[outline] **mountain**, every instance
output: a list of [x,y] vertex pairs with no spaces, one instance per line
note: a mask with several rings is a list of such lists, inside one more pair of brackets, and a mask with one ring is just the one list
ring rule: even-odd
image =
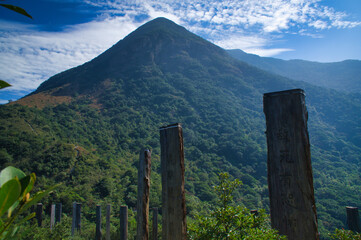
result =
[[237,49],[227,50],[229,54],[237,59],[248,63],[251,65],[270,72],[296,80],[303,81],[319,86],[327,88],[335,89],[339,91],[352,92],[361,92],[361,60],[346,60],[341,62],[327,63],[323,63],[300,60],[288,60],[288,61],[275,58],[266,57],[262,57],[252,54],[248,54],[241,50]]
[[243,185],[236,195],[237,202],[250,208],[268,208],[268,203],[265,125],[262,102],[263,93],[295,88],[303,88],[307,95],[306,100],[309,113],[309,125],[319,225],[323,233],[344,226],[346,217],[344,207],[348,205],[360,206],[361,118],[361,101],[358,94],[348,94],[289,79],[257,68],[233,58],[223,49],[191,33],[184,28],[164,18],[158,18],[143,25],[96,58],[82,65],[58,74],[43,83],[35,92],[13,103],[0,107],[0,161],[2,167],[10,164],[36,173],[41,187],[60,182],[64,184],[47,201],[64,203],[63,210],[70,212],[73,200],[83,202],[84,213],[88,211],[98,203],[110,202],[115,205],[124,204],[134,208],[136,204],[137,165],[140,149],[152,148],[151,207],[161,207],[159,127],[179,121],[183,124],[186,165],[187,210],[190,218],[197,213],[203,213],[214,204],[216,197],[212,187],[218,182],[218,172],[225,171],[243,181]]

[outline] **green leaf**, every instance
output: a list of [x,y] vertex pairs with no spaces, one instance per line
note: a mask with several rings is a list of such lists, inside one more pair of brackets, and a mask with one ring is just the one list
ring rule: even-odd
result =
[[39,201],[45,196],[51,192],[57,187],[61,184],[59,184],[54,186],[53,186],[46,190],[37,192],[28,202],[26,202],[24,206],[21,210],[21,212],[23,212]]
[[31,191],[34,185],[36,177],[35,178],[35,173],[33,173],[25,177],[20,180],[21,186],[21,192],[18,201],[17,201],[10,207],[8,211],[8,215],[11,216],[12,213],[16,208],[19,204],[19,200],[20,202],[25,196],[25,195]]
[[23,219],[18,222],[17,221],[17,225],[21,225],[27,221],[35,217],[36,215],[36,213],[34,212],[30,214]]
[[11,86],[10,84],[2,80],[0,80],[0,89],[5,88]]
[[21,185],[18,179],[12,179],[3,184],[3,185],[0,189],[0,216],[1,216],[18,200],[21,193]]
[[24,9],[13,5],[5,4],[0,4],[0,6],[2,6],[16,12],[32,19],[32,16],[27,13]]
[[26,174],[20,170],[14,167],[10,166],[8,166],[0,172],[0,187],[5,183],[11,179],[14,179],[16,176],[20,180],[25,177],[26,177]]
[[21,192],[23,197],[32,190],[36,179],[35,173],[33,173],[21,179],[20,181],[22,189]]

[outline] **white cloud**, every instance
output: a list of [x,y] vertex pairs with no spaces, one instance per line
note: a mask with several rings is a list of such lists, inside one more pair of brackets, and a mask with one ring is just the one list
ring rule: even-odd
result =
[[263,48],[249,48],[245,51],[248,53],[250,53],[258,55],[264,57],[269,57],[277,55],[281,53],[290,51],[294,51],[294,49],[282,48],[267,49]]
[[[0,22],[0,78],[7,80],[13,85],[13,90],[33,90],[42,82],[51,76],[59,72],[78,65],[90,60],[117,42],[146,21],[160,16],[168,18],[207,39],[224,48],[236,48],[263,56],[272,56],[285,51],[292,51],[292,49],[284,48],[271,48],[275,38],[280,34],[289,33],[315,37],[322,37],[319,32],[324,29],[335,28],[353,28],[361,25],[361,21],[353,21],[348,18],[347,14],[323,5],[321,0],[210,0],[87,0],[82,2],[99,8],[100,17],[92,22],[67,27],[61,32],[42,32],[32,25],[24,25],[6,22]],[[136,18],[143,15],[141,22]],[[70,1],[81,1],[79,0],[66,0]]]
[[78,25],[69,28],[62,32],[44,32],[26,29],[26,31],[17,31],[9,33],[9,22],[6,31],[0,27],[0,32],[5,33],[0,35],[0,69],[1,79],[6,80],[13,85],[12,90],[32,90],[39,86],[39,84],[51,76],[59,72],[81,64],[92,59],[124,37],[130,32],[138,27],[139,25],[126,18],[108,18],[101,21],[96,21]]
[[264,38],[253,36],[233,35],[235,36],[225,36],[222,38],[214,41],[215,44],[221,46],[222,48],[229,49],[234,49],[238,48],[244,50],[259,47],[257,48],[263,47],[267,45],[268,40]]

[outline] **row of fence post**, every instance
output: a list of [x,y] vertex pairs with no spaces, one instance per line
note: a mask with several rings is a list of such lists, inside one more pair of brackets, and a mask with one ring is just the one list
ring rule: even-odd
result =
[[[186,211],[185,200],[184,177],[184,161],[183,138],[182,128],[180,123],[165,126],[160,128],[161,156],[162,194],[162,239],[167,240],[186,240]],[[148,225],[149,211],[150,176],[151,162],[151,150],[145,150],[140,152],[138,175],[137,221],[137,240],[149,240],[149,229]],[[120,239],[126,240],[128,235],[128,210],[126,206],[120,206]],[[76,231],[81,232],[81,203],[73,203],[73,213],[71,233],[73,236]],[[96,239],[102,239],[101,222],[101,210],[99,205],[96,209],[96,218],[97,222],[96,231]],[[157,239],[158,229],[158,209],[153,209],[153,239]],[[55,215],[60,216],[61,214],[54,213],[58,208],[54,205],[51,206],[51,229],[55,223],[53,219]],[[39,204],[37,210],[38,225],[41,226],[42,216],[41,218],[42,204]],[[109,207],[106,225],[107,229],[106,235],[108,240],[109,234],[109,219],[110,207]]]
[[[120,240],[128,240],[128,206],[121,206],[119,214],[120,224],[119,233],[120,231]],[[72,226],[71,233],[73,237],[76,232],[81,232],[81,203],[73,203]],[[52,230],[56,223],[61,223],[62,207],[62,203],[56,204],[51,204],[50,221],[50,229]],[[95,235],[96,240],[99,240],[103,238],[101,215],[101,206],[97,204],[96,209],[96,237]],[[158,239],[158,208],[152,208],[153,215],[152,236],[154,240]],[[109,203],[106,207],[105,239],[110,240],[110,226],[111,206]],[[38,202],[36,210],[36,217],[39,228],[42,226],[43,214],[43,204]]]

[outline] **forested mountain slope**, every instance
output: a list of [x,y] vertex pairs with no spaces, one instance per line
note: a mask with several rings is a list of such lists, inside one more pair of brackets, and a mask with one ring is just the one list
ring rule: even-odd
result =
[[252,54],[248,54],[241,50],[237,49],[227,50],[228,53],[235,58],[248,63],[261,69],[268,71],[296,80],[304,81],[314,85],[346,92],[361,93],[361,60],[347,60],[340,62],[323,63],[300,60],[284,60],[268,57],[262,57]]
[[33,93],[10,105],[0,106],[0,166],[14,165],[22,169],[36,172],[42,184],[64,183],[48,201],[61,201],[65,204],[64,209],[70,211],[72,201],[84,201],[84,212],[99,202],[123,203],[133,208],[136,204],[137,168],[139,151],[145,147],[152,149],[152,168],[151,207],[161,207],[159,127],[179,121],[183,124],[186,166],[187,209],[190,217],[198,211],[214,201],[215,197],[212,187],[217,181],[217,174],[222,171],[227,171],[234,177],[242,180],[244,184],[237,196],[237,202],[251,208],[268,208],[268,195],[266,173],[266,141],[262,99],[263,93],[294,88],[303,88],[306,93],[306,100],[309,113],[309,129],[312,147],[312,156],[319,225],[323,231],[345,226],[345,205],[360,205],[361,119],[361,102],[358,94],[350,95],[292,80],[269,73],[232,58],[226,51],[189,32],[184,28],[164,18],[158,18],[142,26],[95,59],[80,66],[55,75],[45,82]]

